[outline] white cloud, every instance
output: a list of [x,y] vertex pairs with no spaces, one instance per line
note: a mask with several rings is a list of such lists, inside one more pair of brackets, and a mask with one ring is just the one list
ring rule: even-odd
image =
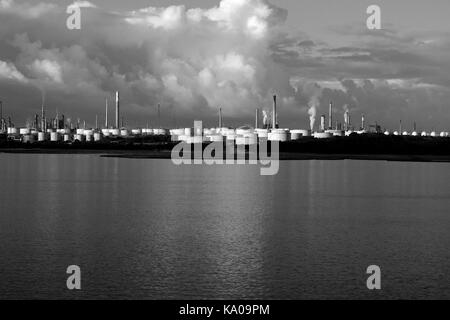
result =
[[3,13],[16,15],[26,19],[37,19],[48,13],[56,10],[57,6],[54,4],[43,2],[39,2],[37,3],[33,2],[33,4],[29,3],[17,3],[13,0],[0,0],[0,13]]
[[46,81],[50,81],[56,83],[62,83],[63,79],[62,78],[62,72],[61,67],[56,61],[52,61],[45,59],[43,60],[35,60],[30,66],[31,70],[37,77]]
[[0,60],[0,78],[18,81],[19,82],[26,83],[27,81],[26,77],[19,71],[17,69],[15,65],[9,62],[7,62]]

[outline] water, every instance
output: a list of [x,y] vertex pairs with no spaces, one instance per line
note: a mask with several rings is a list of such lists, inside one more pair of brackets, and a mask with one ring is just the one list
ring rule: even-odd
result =
[[[0,298],[54,298],[221,299],[438,298],[450,298],[450,164],[359,161],[287,161],[281,163],[279,175],[260,177],[258,166],[173,166],[169,160],[143,160],[104,158],[94,155],[0,155]],[[75,292],[66,290],[66,267],[75,264],[82,269],[82,291]],[[380,265],[382,272],[382,291],[366,290],[366,267],[372,264]]]

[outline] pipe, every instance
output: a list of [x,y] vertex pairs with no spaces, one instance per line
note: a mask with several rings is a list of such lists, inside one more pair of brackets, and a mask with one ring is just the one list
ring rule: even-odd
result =
[[333,125],[332,118],[332,113],[333,105],[332,101],[330,101],[329,108],[329,128],[331,131],[332,127],[332,123]]

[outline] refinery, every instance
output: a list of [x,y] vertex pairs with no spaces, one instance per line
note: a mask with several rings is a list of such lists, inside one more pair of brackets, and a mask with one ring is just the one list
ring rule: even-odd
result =
[[444,138],[449,137],[449,132],[418,132],[415,123],[411,132],[402,129],[402,122],[400,121],[398,130],[394,131],[382,130],[378,124],[366,126],[364,115],[361,115],[360,126],[356,127],[352,124],[349,111],[345,111],[343,124],[338,121],[333,122],[333,102],[329,102],[329,111],[328,118],[321,114],[319,128],[315,130],[316,115],[310,115],[310,128],[296,129],[281,128],[278,122],[277,103],[277,95],[273,96],[272,112],[264,110],[255,109],[255,127],[246,126],[233,128],[223,126],[223,119],[222,108],[218,109],[218,126],[214,128],[201,128],[201,132],[197,132],[193,127],[169,129],[157,128],[126,128],[121,117],[120,100],[120,93],[115,92],[115,113],[114,125],[110,125],[109,120],[108,100],[106,100],[105,111],[105,123],[100,125],[96,116],[95,128],[88,128],[85,121],[79,120],[75,123],[58,114],[53,118],[48,118],[43,104],[41,108],[41,114],[36,114],[32,123],[22,128],[17,128],[10,119],[3,119],[3,105],[0,100],[0,135],[3,141],[11,141],[28,145],[33,144],[57,144],[61,145],[77,143],[86,145],[90,143],[107,143],[115,141],[119,138],[154,137],[159,137],[159,141],[184,142],[192,144],[214,142],[232,142],[236,145],[253,145],[263,140],[285,142],[306,139],[327,139],[337,137],[346,137],[358,135],[375,134],[387,136],[402,136],[421,137]]

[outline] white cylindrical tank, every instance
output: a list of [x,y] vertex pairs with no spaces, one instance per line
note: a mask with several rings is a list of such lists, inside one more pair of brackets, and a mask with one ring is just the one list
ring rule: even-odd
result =
[[50,141],[54,142],[58,142],[60,138],[60,134],[56,132],[52,132],[51,134],[50,132]]
[[268,134],[268,140],[271,141],[276,141],[285,142],[289,140],[288,134],[286,131],[282,130],[274,130]]
[[400,135],[399,134],[399,132],[398,131],[394,131],[393,135],[394,134],[396,136]]
[[331,138],[333,135],[331,133],[327,132],[315,132],[314,134],[314,138],[319,139]]
[[115,136],[119,136],[120,134],[120,130],[118,129],[111,129],[110,131],[111,135]]
[[19,131],[20,135],[27,135],[31,133],[31,130],[27,128],[21,128]]
[[222,135],[211,135],[210,137],[209,135],[209,140],[212,142],[223,142],[224,139]]
[[141,135],[142,133],[141,129],[132,129],[132,135]]
[[71,140],[71,135],[69,134],[64,134],[64,139],[63,137],[64,142],[72,141]]
[[389,131],[385,131],[384,134],[384,135],[389,136],[390,134],[390,132]]
[[23,138],[23,143],[34,143],[36,139],[37,138],[33,135],[29,134],[28,135],[24,135]]
[[38,135],[38,141],[41,142],[45,141],[49,138],[47,138],[47,134],[43,132],[39,132]]
[[418,136],[418,134],[415,130],[414,133],[413,131],[411,135],[414,136]]
[[80,134],[76,134],[74,137],[74,141],[84,142],[85,140],[85,138],[86,136]]
[[436,132],[432,131],[434,132],[431,132],[430,136],[432,137],[436,137]]
[[92,142],[93,140],[93,134],[87,134],[85,135],[86,139],[85,138],[86,142]]
[[428,133],[425,131],[424,130],[421,134],[421,136],[425,137],[428,136]]
[[409,136],[409,132],[405,131],[401,134],[404,136]]
[[77,135],[81,135],[84,134],[84,129],[76,129],[76,133]]

